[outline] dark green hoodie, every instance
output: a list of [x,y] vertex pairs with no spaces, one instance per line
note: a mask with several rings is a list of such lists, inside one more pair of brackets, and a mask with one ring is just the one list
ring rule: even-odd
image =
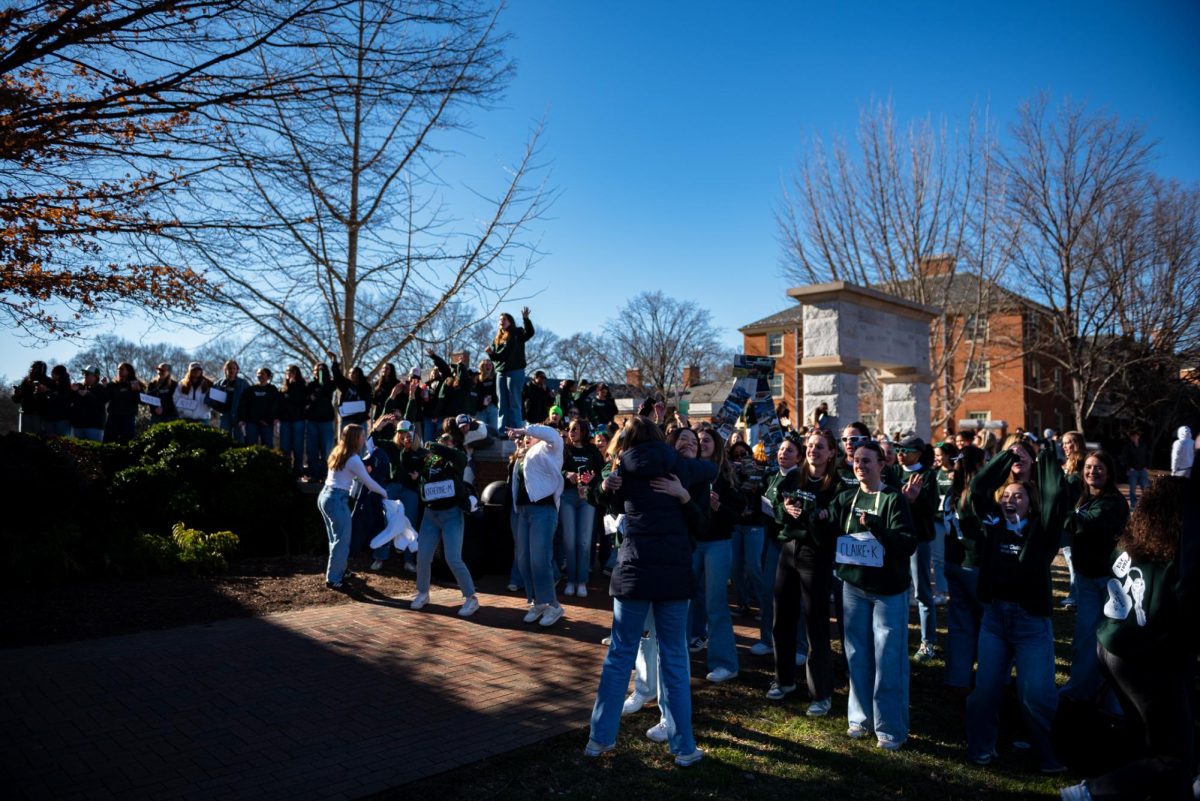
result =
[[[839,578],[864,591],[884,595],[893,595],[906,591],[911,583],[910,558],[918,542],[908,502],[896,489],[885,485],[878,493],[865,493],[860,488],[839,493],[831,503],[830,509],[837,527],[837,546],[850,542],[845,538],[852,534],[869,532],[884,548],[882,567],[873,567],[837,562],[836,571]],[[859,511],[866,511],[868,524],[865,529],[859,522]]]

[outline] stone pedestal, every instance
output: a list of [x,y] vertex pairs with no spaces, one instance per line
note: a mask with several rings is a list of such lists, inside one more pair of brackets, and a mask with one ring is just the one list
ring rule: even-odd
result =
[[827,426],[837,434],[846,425],[858,419],[859,409],[858,397],[859,379],[859,372],[828,372],[810,373],[806,372],[803,376],[803,390],[804,420],[805,424],[812,420],[813,412],[823,403],[827,404],[830,418]]
[[912,431],[928,441],[930,430],[929,323],[939,310],[842,281],[825,284],[790,289],[788,294],[802,305],[803,347],[798,371],[803,375],[803,404],[806,422],[821,403],[827,403],[831,416],[837,418],[829,426],[836,432],[859,417],[858,396],[859,376],[865,368],[878,368],[884,388],[884,430]]
[[914,433],[929,443],[931,432],[930,413],[931,385],[927,377],[921,375],[920,380],[904,379],[881,375],[880,380],[883,385],[883,430],[890,434],[897,433],[903,434]]

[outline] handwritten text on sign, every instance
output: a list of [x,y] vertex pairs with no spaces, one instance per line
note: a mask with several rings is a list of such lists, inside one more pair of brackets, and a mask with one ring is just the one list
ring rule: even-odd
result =
[[882,567],[885,549],[881,543],[869,534],[859,534],[842,535],[837,541],[836,562],[842,564],[849,564],[870,567]]

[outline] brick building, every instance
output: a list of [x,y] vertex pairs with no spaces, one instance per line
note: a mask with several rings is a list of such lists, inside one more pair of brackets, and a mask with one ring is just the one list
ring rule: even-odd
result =
[[[936,437],[947,421],[953,428],[989,426],[1010,431],[1019,426],[1039,432],[1049,426],[1063,431],[1071,425],[1070,382],[1049,360],[1030,352],[1038,325],[1048,325],[1043,307],[974,275],[952,271],[952,263],[942,258],[927,262],[926,297],[945,298],[946,312],[940,325],[931,326],[931,360],[935,366],[948,346],[954,348],[946,370],[937,377],[931,391],[931,424]],[[793,410],[802,409],[803,386],[796,369],[802,350],[801,306],[797,304],[740,328],[745,354],[776,357],[775,397],[788,403]],[[861,382],[860,416],[872,428],[888,425],[879,419],[881,405],[878,396],[866,390],[870,382]],[[907,282],[900,282],[891,293],[906,297]],[[986,308],[986,313],[966,313],[966,309]],[[981,308],[978,299],[982,296],[988,300]]]

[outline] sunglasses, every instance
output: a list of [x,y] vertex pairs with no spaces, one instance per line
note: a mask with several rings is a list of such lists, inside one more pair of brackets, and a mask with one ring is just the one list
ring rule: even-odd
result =
[[857,435],[859,436],[844,437],[840,440],[844,443],[853,444],[870,441],[870,436]]

